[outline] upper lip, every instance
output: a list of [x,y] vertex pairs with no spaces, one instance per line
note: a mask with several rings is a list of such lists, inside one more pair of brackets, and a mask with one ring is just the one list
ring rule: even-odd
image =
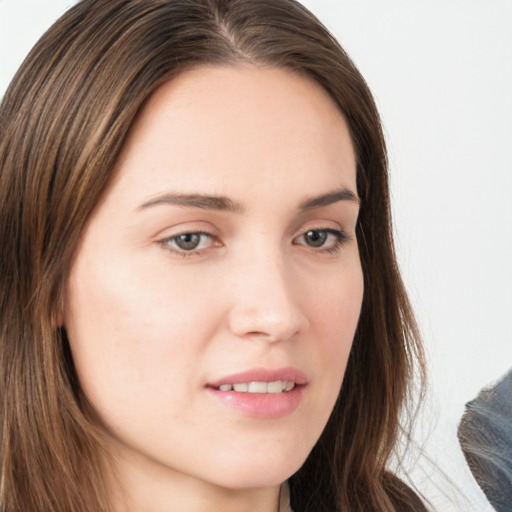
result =
[[296,368],[292,367],[285,367],[277,369],[256,368],[246,371],[229,375],[208,383],[207,386],[217,388],[224,384],[232,384],[256,382],[271,382],[282,381],[293,382],[298,385],[303,385],[307,384],[308,380],[305,374]]

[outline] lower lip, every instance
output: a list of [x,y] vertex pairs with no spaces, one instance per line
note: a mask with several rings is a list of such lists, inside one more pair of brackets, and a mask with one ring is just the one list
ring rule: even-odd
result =
[[225,405],[235,408],[243,414],[250,417],[265,419],[273,419],[282,417],[290,414],[298,408],[302,400],[305,386],[301,385],[296,387],[291,391],[279,393],[254,393],[230,391],[225,392],[212,388],[207,388],[209,393]]

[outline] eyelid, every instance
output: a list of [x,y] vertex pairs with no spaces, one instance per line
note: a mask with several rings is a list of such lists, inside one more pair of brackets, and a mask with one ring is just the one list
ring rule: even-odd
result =
[[[305,228],[302,232],[293,239],[294,244],[303,246],[312,251],[318,253],[323,253],[332,254],[338,252],[342,246],[351,240],[353,237],[342,228],[322,227],[317,225]],[[335,241],[334,245],[324,245],[316,247],[309,245],[306,243],[299,243],[296,241],[312,231],[327,233],[335,237]]]
[[[164,249],[174,255],[182,257],[189,257],[205,255],[210,251],[224,245],[215,229],[202,229],[197,226],[186,226],[178,226],[182,229],[173,228],[176,230],[167,229],[162,231],[164,235],[157,238],[156,243]],[[336,253],[343,245],[351,240],[353,236],[343,229],[338,222],[331,221],[324,221],[326,223],[306,223],[296,235],[292,239],[292,245],[299,245],[316,253]],[[201,247],[189,250],[178,247],[172,242],[184,235],[197,235],[210,238],[210,241],[207,247]],[[310,245],[306,242],[301,242],[300,239],[307,235],[309,231],[314,231],[326,233],[335,238],[334,245],[333,242],[318,246]],[[333,223],[337,227],[332,227]],[[332,225],[326,225],[327,222]]]
[[[219,247],[222,245],[219,240],[218,236],[211,232],[203,230],[183,229],[179,231],[160,238],[156,241],[163,249],[175,255],[182,257],[190,257],[204,254],[215,247]],[[197,249],[185,250],[177,247],[173,247],[170,242],[185,234],[205,236],[211,238],[211,244],[207,247]]]

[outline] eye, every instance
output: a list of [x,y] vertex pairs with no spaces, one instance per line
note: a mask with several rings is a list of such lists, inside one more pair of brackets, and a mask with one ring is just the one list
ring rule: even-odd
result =
[[186,232],[161,240],[159,243],[169,250],[180,255],[186,256],[189,254],[193,254],[204,249],[207,249],[214,244],[213,236],[211,234],[203,232]]
[[311,230],[306,233],[303,236],[306,244],[312,247],[320,247],[324,245],[328,238],[329,234],[325,231]]
[[183,250],[187,251],[197,249],[201,242],[201,240],[204,235],[196,233],[186,233],[177,236],[172,239],[176,245],[178,247]]
[[307,231],[299,237],[295,239],[295,244],[304,245],[316,249],[320,249],[324,252],[334,252],[338,250],[343,243],[347,241],[348,237],[342,230],[328,229],[311,229]]

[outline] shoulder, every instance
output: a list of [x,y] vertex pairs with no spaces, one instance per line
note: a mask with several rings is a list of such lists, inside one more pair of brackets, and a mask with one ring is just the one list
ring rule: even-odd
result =
[[469,467],[478,483],[486,495],[492,506],[499,512],[509,511],[512,500],[512,369],[506,376],[493,386],[485,388],[479,393],[477,397],[466,405],[466,410],[459,425],[458,432],[459,441]]

